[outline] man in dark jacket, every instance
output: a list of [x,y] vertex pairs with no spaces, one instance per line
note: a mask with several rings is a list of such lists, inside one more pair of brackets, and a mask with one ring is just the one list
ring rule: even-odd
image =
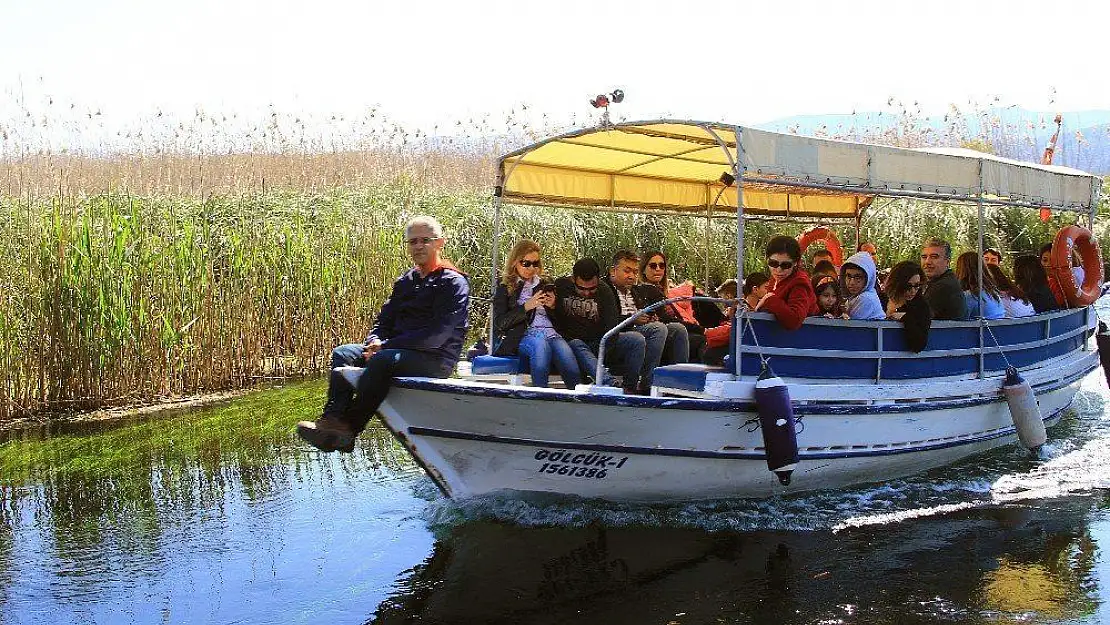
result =
[[[621,322],[650,303],[644,297],[644,291],[636,289],[639,273],[639,257],[631,251],[621,250],[615,254],[606,283],[609,289],[600,296],[612,297]],[[645,394],[650,391],[654,368],[659,366],[668,335],[668,327],[654,315],[642,315],[630,327],[645,338],[645,353],[638,377],[631,368],[626,374],[624,384],[626,391],[632,391],[632,381],[639,377],[636,392]]]
[[[621,320],[612,289],[600,279],[600,268],[597,262],[589,258],[577,260],[572,269],[572,275],[560,278],[555,282],[556,292],[556,305],[553,320],[557,331],[568,343],[574,352],[583,375],[593,377],[597,368],[597,356],[601,337]],[[606,361],[620,360],[620,374],[633,383],[627,389],[634,392],[645,355],[646,338],[638,332],[620,332],[607,343]],[[607,379],[599,381],[603,384],[610,383]]]
[[[470,288],[465,276],[440,256],[445,243],[441,225],[433,217],[421,216],[412,219],[405,227],[405,238],[409,255],[415,266],[395,281],[390,297],[382,306],[374,327],[364,343],[338,346],[332,353],[332,371],[323,415],[315,421],[303,421],[297,424],[297,435],[322,451],[352,452],[355,438],[364,428],[388,393],[393,376],[449,377],[458,361],[466,332]],[[355,373],[353,387],[344,374]],[[350,371],[350,367],[362,368],[362,372]]]
[[925,242],[921,255],[921,265],[928,279],[924,297],[931,310],[933,320],[965,320],[967,316],[966,302],[961,284],[949,267],[951,256],[951,249],[949,243],[939,238],[932,238]]

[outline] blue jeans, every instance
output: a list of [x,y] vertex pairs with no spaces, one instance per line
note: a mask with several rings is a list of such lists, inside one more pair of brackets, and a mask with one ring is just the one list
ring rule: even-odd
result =
[[[632,387],[635,388],[635,381],[639,376],[639,370],[643,360],[646,341],[642,335],[636,332],[621,332],[607,345],[606,364],[621,363],[617,370],[624,376],[629,376],[633,381]],[[574,353],[583,376],[595,376],[597,367],[597,352],[599,348],[599,340],[588,343],[580,339],[573,339],[567,342]],[[606,369],[605,379],[596,382],[603,385],[608,385],[612,383],[612,377]],[[630,368],[627,364],[631,359],[635,364],[635,368]],[[630,369],[633,373],[629,374]]]
[[581,382],[581,375],[575,355],[568,343],[561,337],[547,338],[541,330],[529,329],[521,340],[518,350],[523,365],[529,368],[533,386],[540,387],[548,387],[552,362],[563,378],[566,388],[572,389]]
[[[641,365],[638,388],[642,390],[650,388],[653,377],[653,370],[660,365],[661,360],[668,334],[667,324],[657,321],[640,325],[634,326],[634,330],[643,336],[645,340],[645,348],[643,361]],[[625,388],[632,388],[626,377]],[[686,348],[688,354],[688,336],[687,338]],[[630,370],[633,363],[629,362]]]
[[438,356],[413,350],[395,349],[383,349],[368,359],[362,357],[363,344],[344,344],[332,350],[331,360],[332,369],[343,366],[365,367],[365,371],[359,379],[357,389],[352,389],[339,373],[332,371],[329,380],[328,393],[323,414],[330,414],[346,421],[356,433],[362,431],[388,393],[393,376],[412,376],[445,378],[451,375],[453,364]]
[[690,361],[690,339],[688,329],[681,323],[676,322],[666,323],[667,335],[665,345],[669,348],[666,353],[666,363],[670,364],[685,363]]

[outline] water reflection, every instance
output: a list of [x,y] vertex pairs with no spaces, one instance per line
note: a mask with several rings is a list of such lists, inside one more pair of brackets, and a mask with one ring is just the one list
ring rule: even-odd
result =
[[[360,454],[326,459],[291,440],[290,428],[297,420],[315,417],[323,390],[319,383],[305,383],[269,393],[250,396],[223,406],[123,424],[71,424],[81,435],[53,432],[44,437],[39,433],[0,445],[0,526],[17,527],[29,520],[39,527],[47,526],[71,532],[89,528],[91,521],[133,521],[141,535],[157,530],[146,525],[169,512],[187,514],[198,509],[219,510],[230,492],[236,492],[249,502],[263,501],[287,488],[307,471],[342,472],[386,469],[393,471],[411,470],[413,462],[383,427],[371,427],[361,439]],[[89,430],[102,430],[93,436]]]
[[527,528],[488,522],[471,522],[448,531],[436,544],[433,554],[403,579],[400,590],[375,611],[369,623],[554,623],[577,622],[636,623],[653,622],[704,623],[994,622],[1001,616],[1043,621],[1091,616],[1098,602],[1093,569],[1099,550],[1085,526],[1090,504],[1079,501],[1054,503],[1053,510],[1025,507],[983,509],[887,527],[871,527],[841,532],[707,532],[695,529],[627,527]]
[[983,575],[983,597],[986,605],[1001,612],[1019,614],[1029,612],[1045,617],[1056,619],[1071,618],[1078,614],[1091,614],[1097,607],[1097,586],[1093,572],[1098,559],[1098,547],[1091,535],[1085,532],[1046,536],[1044,549],[1034,555],[1034,560],[1022,559],[1019,554],[1008,554],[999,558],[997,568]]
[[[409,484],[420,471],[384,427],[368,430],[355,454],[325,456],[307,449],[291,436],[292,424],[317,413],[324,387],[313,382],[236,400],[230,404],[169,416],[104,425],[77,424],[80,434],[25,432],[0,445],[0,621],[23,622],[224,622],[266,613],[297,616],[294,606],[273,604],[272,596],[248,602],[252,589],[282,573],[296,585],[315,578],[319,572],[305,566],[316,556],[342,561],[345,556],[321,550],[313,534],[330,522],[315,515],[334,514],[336,505],[365,518],[375,518],[380,501],[411,499]],[[374,498],[373,482],[406,480],[386,497]],[[329,498],[365,495],[370,498],[347,503]],[[153,596],[163,605],[142,605]],[[191,595],[199,586],[211,594]]]

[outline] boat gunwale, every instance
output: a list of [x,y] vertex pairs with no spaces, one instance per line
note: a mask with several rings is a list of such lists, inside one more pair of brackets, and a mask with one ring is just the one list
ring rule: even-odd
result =
[[[715,412],[755,412],[755,402],[750,398],[712,398],[677,396],[610,395],[580,392],[564,389],[515,386],[478,381],[465,381],[455,378],[398,377],[392,382],[395,388],[429,391],[468,396],[613,406],[622,407]],[[866,404],[851,400],[841,404],[829,403],[794,402],[793,411],[797,415],[820,414],[853,415],[898,414],[961,408],[1005,401],[1000,385],[990,396],[973,396],[963,395],[950,399],[938,399],[933,395],[922,401],[894,403],[888,402]],[[1083,379],[1099,366],[1095,362],[1069,376],[1034,385],[1034,393],[1052,392]],[[986,378],[985,381],[1001,382],[1003,375]]]

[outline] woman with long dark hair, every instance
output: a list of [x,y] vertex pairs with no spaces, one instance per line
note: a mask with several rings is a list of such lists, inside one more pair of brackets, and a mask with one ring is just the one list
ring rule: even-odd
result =
[[1005,274],[1005,270],[998,264],[988,264],[984,267],[998,287],[1000,298],[1006,311],[1006,318],[1014,318],[1030,316],[1036,314],[1034,307],[1028,300],[1021,288]]
[[1048,312],[1059,308],[1058,302],[1049,285],[1047,276],[1039,258],[1032,255],[1024,255],[1016,258],[1014,262],[1014,281],[1022,291],[1026,299],[1030,302],[1037,313]]
[[[656,311],[660,321],[668,326],[668,336],[664,351],[666,363],[697,362],[701,360],[706,343],[704,327],[696,314],[696,309],[691,301],[687,300],[669,304]],[[673,297],[690,296],[701,293],[696,291],[689,281],[673,287],[669,278],[669,262],[667,256],[661,251],[650,251],[643,256],[640,263],[641,286],[648,301],[654,302]],[[680,353],[684,345],[687,353]]]
[[884,287],[884,291],[888,298],[886,318],[903,322],[906,346],[910,351],[919,352],[925,348],[932,319],[931,309],[921,293],[926,281],[925,273],[918,263],[911,261],[903,261],[896,264],[891,270]]
[[[955,274],[963,289],[967,310],[967,319],[975,319],[981,317],[985,319],[1000,319],[1006,316],[1005,309],[1000,299],[998,287],[985,268],[982,275],[982,284],[980,284],[979,270],[982,263],[982,257],[976,252],[970,251],[962,254],[957,258]],[[982,309],[980,312],[980,293],[982,297]]]

